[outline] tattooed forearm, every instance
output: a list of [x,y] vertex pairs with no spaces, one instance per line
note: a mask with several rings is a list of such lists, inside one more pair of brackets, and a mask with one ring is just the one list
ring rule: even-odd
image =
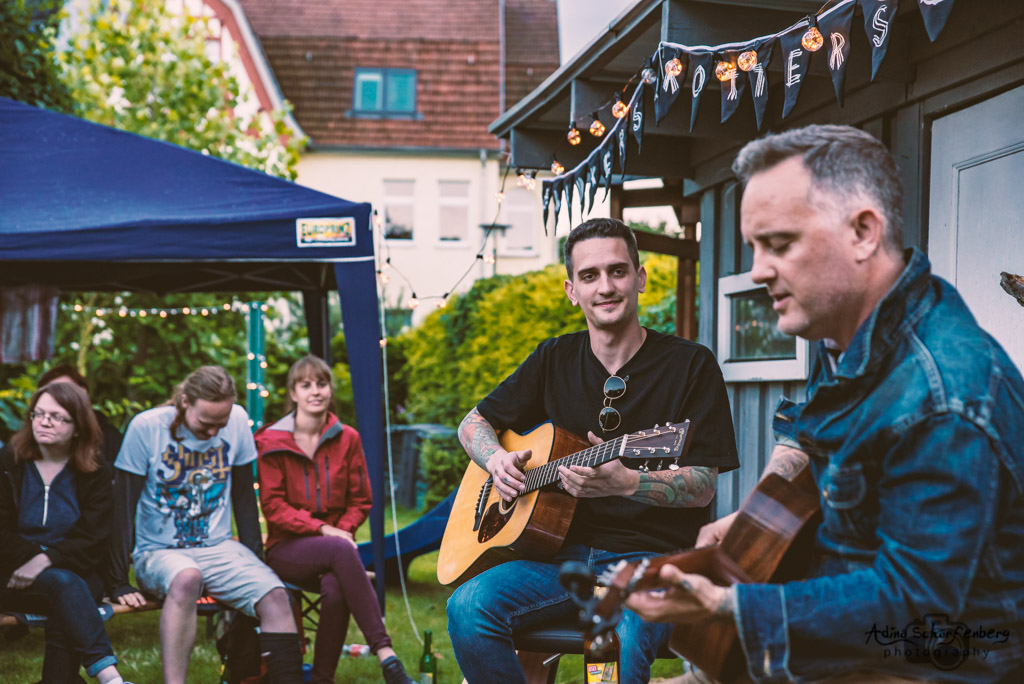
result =
[[790,481],[806,465],[808,458],[806,454],[797,448],[785,445],[777,445],[774,449],[762,475],[762,479],[770,473],[775,473]]
[[463,447],[477,465],[486,469],[486,464],[488,460],[500,447],[496,433],[490,424],[478,412],[474,407],[463,420],[458,429],[458,436]]
[[703,507],[710,502],[715,493],[717,474],[717,467],[686,466],[674,471],[668,470],[640,473],[640,481],[635,493],[626,497],[649,505],[668,507]]

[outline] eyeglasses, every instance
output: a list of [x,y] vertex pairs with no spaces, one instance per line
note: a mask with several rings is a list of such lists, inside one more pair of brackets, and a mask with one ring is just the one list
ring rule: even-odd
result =
[[624,379],[616,375],[612,375],[606,381],[603,388],[604,396],[603,407],[599,414],[599,423],[603,432],[610,432],[615,430],[621,425],[621,416],[619,412],[611,406],[611,402],[616,399],[620,398],[625,394],[626,386],[629,376]]
[[49,413],[41,411],[33,411],[28,414],[31,420],[40,422],[48,418],[54,425],[63,425],[70,424],[74,421],[71,418],[53,413]]

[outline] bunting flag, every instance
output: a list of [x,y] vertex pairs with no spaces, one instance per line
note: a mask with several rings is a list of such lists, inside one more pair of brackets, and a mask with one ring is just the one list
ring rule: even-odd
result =
[[620,173],[625,176],[626,170],[627,140],[627,131],[629,127],[626,125],[626,121],[622,121],[617,127],[615,134],[615,138],[618,149],[618,157]]
[[851,40],[851,29],[855,6],[854,2],[831,9],[818,18],[818,24],[824,40],[824,49],[827,53],[829,68],[832,78],[837,100],[840,106],[844,106],[844,92],[846,69],[848,64]]
[[954,4],[954,0],[919,0],[919,8],[921,12],[927,32],[931,41],[934,42],[944,27]]
[[549,212],[549,207],[552,195],[552,188],[554,181],[546,181],[542,181],[542,215],[543,223],[546,231]]
[[689,62],[692,66],[691,87],[691,112],[690,131],[692,132],[696,123],[700,102],[709,80],[713,75],[713,53],[692,54]]
[[554,222],[555,232],[557,235],[557,223],[560,212],[562,201],[562,196],[564,180],[560,178],[554,181],[552,185],[552,198],[554,214]]
[[631,116],[631,122],[630,127],[637,144],[637,152],[640,153],[642,146],[642,137],[644,125],[644,95],[645,85],[642,80],[637,88],[637,93],[634,100]]
[[607,201],[612,183],[614,148],[608,140],[605,145],[605,148],[601,155],[601,167],[605,189],[605,193],[603,201]]
[[[721,123],[726,122],[735,112],[739,105],[740,99],[748,82],[748,73],[734,67],[731,71],[731,78],[722,82],[721,99]],[[741,50],[729,51],[724,54],[724,59],[734,65],[737,64],[737,59],[740,53],[749,48],[745,47]]]
[[598,166],[597,155],[592,153],[587,162],[587,168],[588,204],[587,215],[593,210],[595,198],[598,186]]
[[581,220],[582,220],[585,208],[585,198],[586,176],[587,171],[585,169],[581,169],[575,172],[574,176],[570,182],[574,182],[581,207]]
[[[569,222],[571,227],[573,224],[573,216],[572,212],[574,184],[568,177],[564,183],[564,189]],[[581,213],[581,220],[582,218],[582,211]]]
[[758,131],[762,130],[768,98],[768,70],[774,54],[776,41],[771,39],[767,44],[755,46],[758,56],[758,63],[749,73],[749,78],[751,82],[751,92],[753,100],[756,120]]
[[886,54],[890,36],[890,23],[896,16],[898,0],[860,0],[864,16],[865,30],[872,48],[872,72],[871,79],[874,80]]
[[780,36],[780,44],[783,61],[783,73],[785,89],[785,99],[781,118],[786,118],[790,113],[797,103],[800,91],[809,66],[810,54],[802,45],[802,37],[807,29],[806,24],[801,24]]
[[[656,124],[660,124],[661,120],[665,117],[682,90],[681,82],[687,72],[689,59],[686,53],[678,49],[670,47],[665,47],[659,51],[659,60],[658,64],[659,74],[658,86],[654,94]],[[679,60],[679,73],[675,75],[666,71],[666,65],[673,60]]]

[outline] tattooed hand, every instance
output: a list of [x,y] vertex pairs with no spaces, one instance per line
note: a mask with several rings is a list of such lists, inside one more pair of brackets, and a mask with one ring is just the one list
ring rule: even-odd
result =
[[459,425],[459,438],[463,446],[474,462],[491,474],[494,490],[506,501],[510,501],[525,490],[523,469],[531,456],[530,450],[511,452],[507,452],[500,444],[493,428],[474,407]]
[[486,469],[490,472],[493,482],[493,487],[505,501],[510,501],[525,490],[525,475],[523,470],[531,455],[531,450],[508,452],[501,448],[488,459]]

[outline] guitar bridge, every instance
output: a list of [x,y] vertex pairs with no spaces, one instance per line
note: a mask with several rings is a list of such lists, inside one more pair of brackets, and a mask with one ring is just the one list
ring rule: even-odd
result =
[[483,485],[479,494],[475,512],[473,530],[474,532],[479,530],[485,508],[492,486],[492,479],[488,478]]

